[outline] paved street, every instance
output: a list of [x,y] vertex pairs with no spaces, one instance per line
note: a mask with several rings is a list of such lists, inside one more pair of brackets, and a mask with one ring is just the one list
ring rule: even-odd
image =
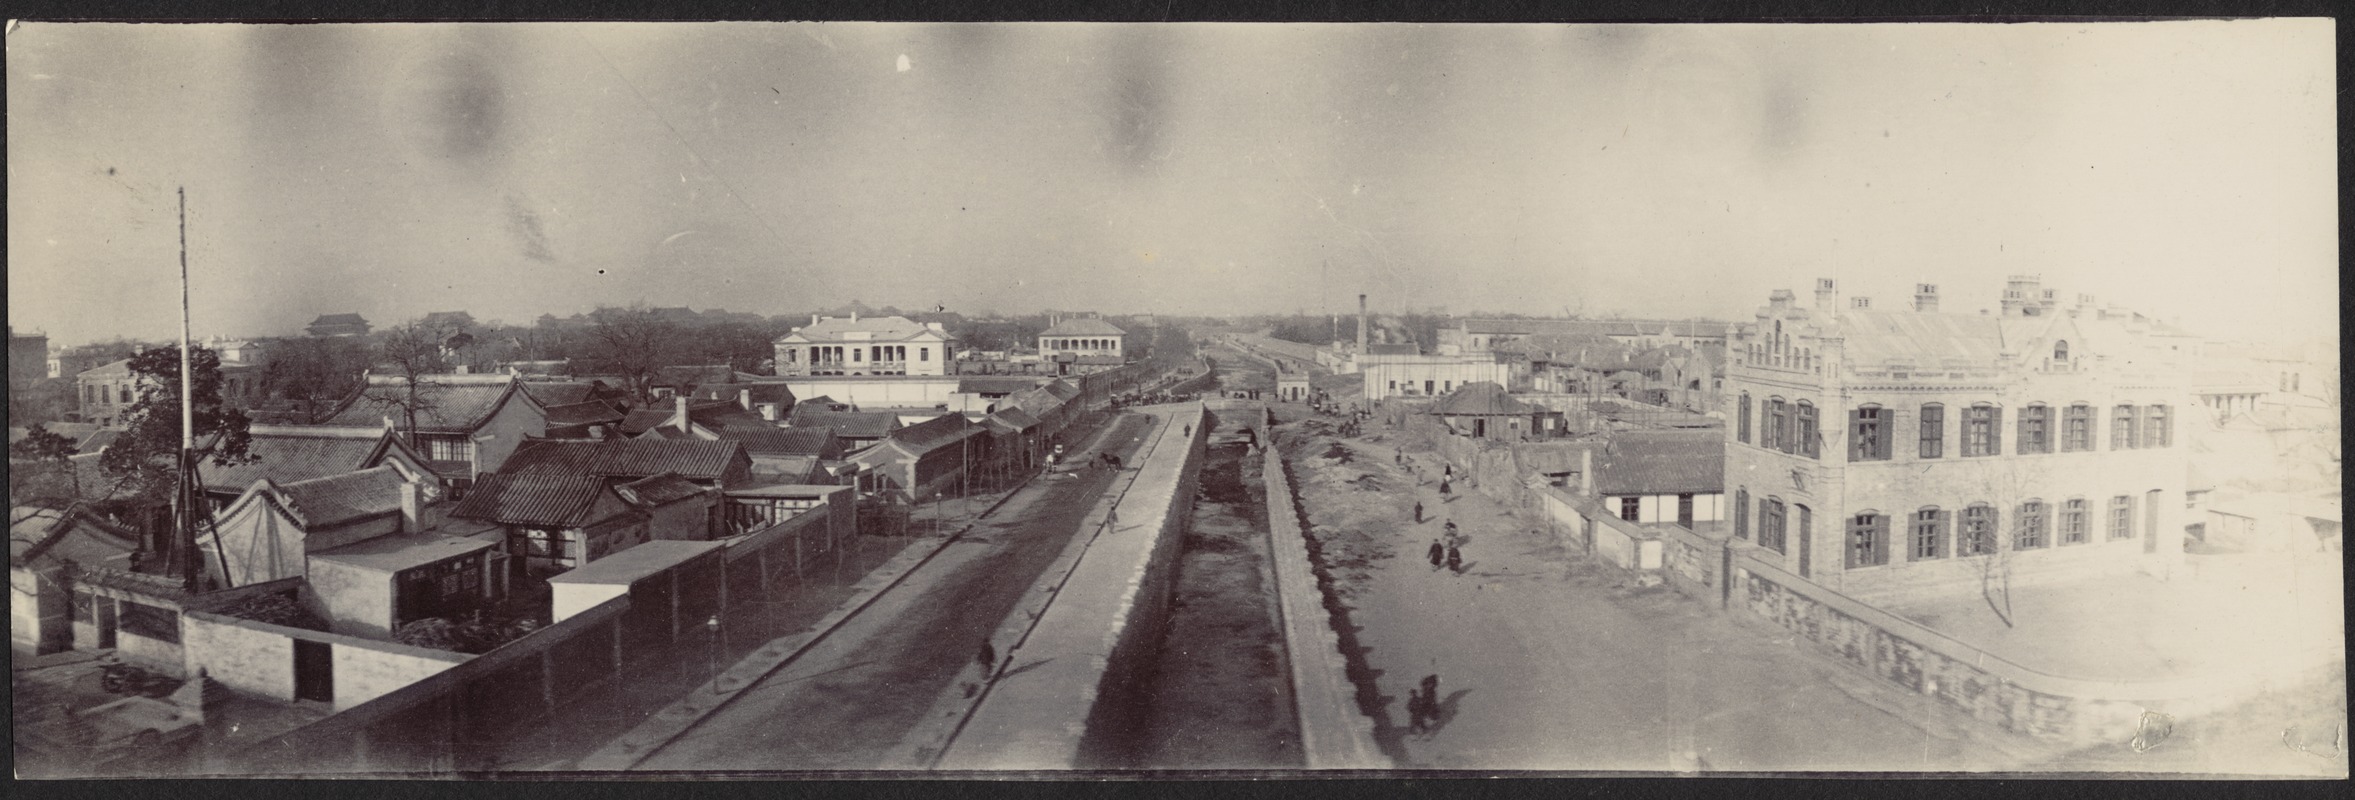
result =
[[[1365,533],[1342,557],[1365,558],[1352,616],[1388,703],[1382,735],[1397,742],[1411,768],[1599,770],[1978,770],[2022,765],[2036,750],[2028,742],[1971,720],[1939,716],[1940,724],[1916,725],[1883,710],[1912,708],[1923,699],[1884,688],[1796,647],[1782,631],[1718,613],[1665,588],[1636,589],[1514,518],[1477,492],[1459,490],[1450,503],[1393,464],[1391,445],[1352,443],[1350,464],[1323,457],[1329,438],[1286,451],[1300,461],[1304,499],[1317,528]],[[1439,674],[1443,714],[1434,732],[1408,734],[1404,700],[1427,674]],[[1454,519],[1470,537],[1464,575],[1433,569],[1422,556],[1446,519]],[[1409,507],[1419,492],[1430,519],[1415,527]],[[1425,472],[1436,475],[1442,465],[1425,456]]]
[[[977,527],[794,661],[770,675],[640,764],[645,770],[835,770],[876,768],[975,654],[985,633],[994,630],[1077,530],[1092,501],[1113,481],[1110,471],[1080,470],[1071,477],[1045,477],[1018,491]],[[1100,447],[1127,456],[1147,424],[1143,417],[1122,414],[1097,440],[1083,440],[1075,458],[1086,459]]]

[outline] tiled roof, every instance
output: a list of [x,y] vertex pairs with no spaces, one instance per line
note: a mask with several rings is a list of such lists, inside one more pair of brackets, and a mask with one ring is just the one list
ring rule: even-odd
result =
[[1614,433],[1607,446],[1595,454],[1595,485],[1598,495],[1709,493],[1724,492],[1725,441],[1722,431],[1663,431],[1633,430]]
[[693,480],[719,480],[725,478],[739,459],[747,458],[743,444],[732,441],[645,439],[590,440],[527,440],[500,466],[499,475],[581,475],[641,478],[671,471]]
[[667,472],[616,486],[624,498],[644,507],[656,507],[696,496],[704,492],[703,488],[674,473]]
[[675,413],[675,409],[661,408],[644,408],[629,411],[620,421],[619,429],[624,435],[635,436],[665,424]]
[[590,400],[579,402],[551,405],[545,408],[549,426],[568,426],[617,423],[623,421],[624,415],[601,401]]
[[228,466],[215,465],[208,459],[199,464],[199,477],[213,490],[242,492],[256,481],[267,479],[282,485],[348,473],[360,469],[377,448],[384,436],[382,428],[367,432],[361,429],[286,426],[252,433],[248,451],[255,461]]
[[608,490],[604,479],[588,475],[525,475],[487,474],[480,477],[466,498],[450,511],[455,518],[480,520],[510,525],[564,527],[579,527],[597,521],[591,518],[600,497]]
[[[471,433],[506,403],[520,401],[538,405],[527,394],[516,389],[520,383],[507,376],[435,375],[421,380],[418,391],[425,407],[417,411],[417,430],[433,433]],[[392,416],[400,424],[403,412],[389,403],[396,400],[405,400],[407,389],[400,378],[392,376],[373,376],[364,391],[345,401],[324,425],[380,427],[385,417]]]
[[1060,379],[1056,379],[1041,386],[1044,390],[1061,400],[1068,400],[1077,396],[1081,393],[1078,387],[1067,381]]
[[596,396],[598,387],[591,382],[577,381],[523,381],[520,387],[544,406],[552,407],[584,402]]
[[138,549],[137,538],[133,532],[117,526],[77,505],[53,517],[45,515],[27,518],[11,526],[11,564],[25,564],[44,555],[81,564],[95,565],[125,558]]
[[699,387],[695,392],[696,398],[736,402],[742,392],[750,391],[751,402],[790,405],[795,402],[795,397],[787,383],[775,381],[741,382],[706,384]]
[[1017,432],[1029,429],[1039,424],[1039,420],[1021,409],[1008,407],[999,409],[985,418],[985,423],[1003,432]]
[[356,313],[344,313],[340,314],[329,314],[321,315],[315,319],[312,325],[346,324],[367,324],[366,320],[360,315]]
[[1039,336],[1112,336],[1125,335],[1126,332],[1099,318],[1089,317],[1081,317],[1063,320],[1043,332]]
[[400,511],[402,486],[406,483],[397,471],[387,465],[364,470],[276,485],[279,492],[306,526],[319,527],[330,526]]
[[1036,377],[1016,376],[967,376],[960,378],[957,392],[968,394],[1010,394],[1028,389],[1041,384],[1041,379]]
[[887,412],[839,412],[814,410],[804,411],[804,405],[796,408],[789,418],[789,427],[824,427],[833,430],[836,435],[843,437],[873,439],[883,437],[900,427],[898,416]]
[[889,438],[916,453],[924,453],[959,441],[982,432],[979,427],[967,420],[962,414],[951,413],[892,432]]
[[1464,385],[1437,401],[1428,413],[1443,415],[1528,415],[1541,410],[1509,396],[1503,387],[1493,382],[1483,381]]

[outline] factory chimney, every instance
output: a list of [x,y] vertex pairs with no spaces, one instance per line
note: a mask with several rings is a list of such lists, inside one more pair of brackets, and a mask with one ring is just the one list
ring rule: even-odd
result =
[[1367,296],[1361,293],[1358,297],[1359,308],[1357,334],[1357,353],[1362,355],[1367,352],[1369,329],[1367,306]]

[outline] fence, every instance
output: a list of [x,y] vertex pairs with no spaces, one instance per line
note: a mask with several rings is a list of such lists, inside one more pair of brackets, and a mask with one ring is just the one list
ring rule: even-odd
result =
[[[849,502],[828,502],[768,528],[714,542],[656,541],[637,546],[580,569],[593,583],[600,564],[617,576],[598,596],[565,607],[556,622],[478,656],[445,655],[456,662],[443,669],[430,669],[433,651],[268,626],[259,629],[291,639],[321,639],[335,645],[337,670],[368,668],[386,674],[369,688],[376,696],[339,708],[335,714],[237,753],[216,755],[215,774],[350,774],[459,775],[488,771],[496,765],[496,740],[628,675],[632,663],[669,656],[675,643],[705,635],[704,618],[799,586],[799,571],[808,558],[838,550],[856,528],[856,510]],[[262,624],[191,612],[200,624],[248,632]],[[286,679],[272,671],[245,678],[247,691],[276,692]],[[225,684],[233,679],[211,669]]]

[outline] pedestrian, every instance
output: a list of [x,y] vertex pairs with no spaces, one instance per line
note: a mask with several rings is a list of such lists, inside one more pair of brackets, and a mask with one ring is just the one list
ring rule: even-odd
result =
[[1433,539],[1428,550],[1428,558],[1435,572],[1444,562],[1445,548],[1440,540]]
[[1452,502],[1452,495],[1451,484],[1448,478],[1443,478],[1440,483],[1438,491],[1442,498],[1442,502]]
[[1419,525],[1424,521],[1424,508],[1419,499],[1413,504],[1414,522]]
[[1456,543],[1451,542],[1446,547],[1445,559],[1448,569],[1458,575],[1462,574],[1462,560],[1460,549]]
[[1455,542],[1458,537],[1458,525],[1449,519],[1444,526],[1444,540],[1451,543]]
[[1191,425],[1187,423],[1184,427],[1183,435],[1188,438],[1192,437],[1191,436]]
[[1410,720],[1409,728],[1411,734],[1422,734],[1428,731],[1427,721],[1431,715],[1431,700],[1418,688],[1410,690],[1410,695],[1407,701],[1407,709]]
[[1395,463],[1404,465],[1405,461],[1403,453],[1403,448],[1398,448],[1394,457]]
[[996,660],[996,655],[992,644],[986,637],[981,644],[977,657],[977,662],[986,669],[994,667]]
[[1438,696],[1440,681],[1436,674],[1428,674],[1422,680],[1420,684],[1426,697],[1432,702],[1433,717],[1436,717]]
[[1444,464],[1444,469],[1443,478],[1452,479],[1453,472],[1452,463]]

